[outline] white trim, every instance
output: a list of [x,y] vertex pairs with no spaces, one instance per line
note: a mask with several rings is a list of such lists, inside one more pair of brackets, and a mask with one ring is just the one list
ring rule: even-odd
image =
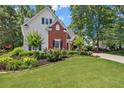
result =
[[53,39],[56,41],[61,41],[61,39]]
[[54,39],[55,42],[54,41],[54,48],[56,48],[55,45],[56,40],[57,41],[59,42],[59,47],[58,48],[61,48],[61,39]]
[[47,9],[48,9],[53,16],[57,19],[57,17],[49,7],[46,7],[43,9],[31,18],[22,25],[24,25],[29,23],[30,22],[42,13]]
[[58,24],[57,23],[55,29],[58,31],[60,31],[60,25]]
[[67,28],[62,21],[58,18],[48,27],[52,27],[57,21],[65,28]]
[[36,18],[38,18],[36,17],[43,13],[47,8],[49,11],[55,18],[56,19],[50,26],[54,25],[57,21],[65,28],[67,28],[63,22],[64,21],[61,21],[58,17],[58,15],[57,17],[49,7],[46,7],[43,9],[32,17],[32,19],[31,17],[28,21],[24,22],[23,27],[26,23],[27,24]]
[[64,32],[67,32],[65,29]]

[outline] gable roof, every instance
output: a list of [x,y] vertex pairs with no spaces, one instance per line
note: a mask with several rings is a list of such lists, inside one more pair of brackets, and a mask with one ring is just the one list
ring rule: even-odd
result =
[[41,11],[36,14],[31,18],[27,21],[26,22],[25,21],[23,25],[30,23],[30,22],[36,18],[38,17],[36,16],[38,16],[44,12],[44,11],[49,10],[50,14],[51,13],[56,19],[57,17],[49,7],[45,7],[45,8],[41,10]]
[[30,19],[28,21],[24,22],[23,26],[24,25],[29,23],[36,18],[38,17],[36,16],[38,16],[42,13],[48,9],[51,14],[55,17],[55,20],[51,25],[55,23],[56,21],[60,21],[58,22],[65,28],[66,28],[65,24],[57,17],[59,16],[56,16],[52,10],[48,7],[46,7],[43,9]]
[[75,31],[70,30],[67,30],[68,35],[71,37],[70,41],[73,41],[76,37],[76,36],[74,32]]
[[53,23],[48,26],[51,27],[57,22],[59,22],[66,30],[66,27],[63,22],[59,19],[56,19]]

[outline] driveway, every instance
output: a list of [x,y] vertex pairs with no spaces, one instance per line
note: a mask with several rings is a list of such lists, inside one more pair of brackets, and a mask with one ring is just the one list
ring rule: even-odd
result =
[[114,61],[122,63],[124,63],[124,56],[113,55],[104,53],[93,53],[93,55],[97,56],[101,56],[100,57],[105,59]]

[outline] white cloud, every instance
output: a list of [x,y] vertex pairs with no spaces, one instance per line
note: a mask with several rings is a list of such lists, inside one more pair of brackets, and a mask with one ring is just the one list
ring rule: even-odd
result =
[[70,7],[70,5],[61,5],[60,4],[59,9]]
[[52,9],[56,11],[60,8],[59,7],[58,5],[52,5]]
[[61,8],[66,8],[71,6],[69,5],[52,5],[52,9],[56,11],[59,10],[63,9]]
[[64,21],[64,18],[63,17],[59,17],[59,19],[62,19],[60,20]]

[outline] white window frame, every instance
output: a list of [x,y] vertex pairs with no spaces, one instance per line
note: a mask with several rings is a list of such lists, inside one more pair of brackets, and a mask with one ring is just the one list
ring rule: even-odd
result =
[[[54,39],[54,48],[61,48],[61,39]],[[55,44],[56,41],[59,42],[59,47],[55,47],[56,45],[55,46],[56,42]]]
[[60,29],[60,25],[58,24],[56,24],[56,30],[59,31]]

